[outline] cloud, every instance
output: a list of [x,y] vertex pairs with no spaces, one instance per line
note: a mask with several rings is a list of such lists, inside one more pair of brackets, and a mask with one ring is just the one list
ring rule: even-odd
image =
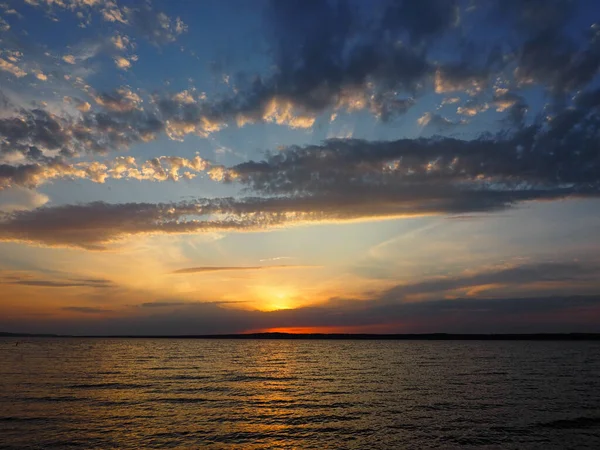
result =
[[224,301],[202,302],[193,302],[163,301],[158,301],[156,302],[148,302],[136,305],[137,306],[143,308],[166,308],[187,307],[191,307],[198,306],[200,307],[208,305],[235,304],[241,303],[245,303],[245,301]]
[[118,157],[105,162],[84,162],[69,164],[57,158],[48,159],[41,162],[17,165],[0,164],[0,197],[3,189],[10,187],[32,189],[55,179],[83,179],[98,183],[103,183],[108,179],[122,179],[156,181],[154,182],[188,180],[193,178],[200,172],[206,171],[210,166],[209,162],[197,155],[191,159],[174,156],[161,156],[139,163],[132,157]]
[[95,102],[107,110],[117,112],[127,112],[136,109],[140,109],[140,104],[143,102],[139,95],[134,92],[128,87],[122,87],[110,93],[101,93],[94,96]]
[[149,302],[143,303],[137,306],[144,308],[161,308],[174,307],[189,306],[191,302],[180,302],[175,301],[171,302]]
[[579,8],[583,8],[586,2],[573,2],[562,0],[547,2],[536,0],[521,2],[511,0],[497,3],[501,13],[516,25],[524,39],[516,53],[516,64],[515,77],[520,84],[541,84],[560,101],[564,101],[564,96],[571,92],[582,89],[590,84],[596,76],[600,67],[600,25],[596,23],[582,33],[583,40],[576,40],[568,28],[569,23]]
[[102,314],[112,312],[111,310],[107,309],[93,307],[79,306],[70,306],[66,307],[63,307],[62,310],[66,311],[79,313],[86,314]]
[[9,31],[11,27],[9,23],[4,20],[4,18],[0,17],[0,32],[5,32]]
[[13,75],[18,78],[24,77],[28,74],[18,66],[17,65],[2,58],[0,58],[0,71],[4,71],[9,73]]
[[[243,94],[237,113],[243,116],[252,118],[264,115],[264,105],[274,98],[284,99],[305,113],[313,115],[332,107],[349,110],[368,108],[376,112],[387,109],[381,106],[384,99],[390,104],[403,105],[395,110],[401,113],[411,107],[411,101],[407,100],[430,71],[430,65],[424,55],[393,40],[383,40],[365,29],[359,34],[358,27],[352,29],[352,24],[360,23],[357,12],[346,3],[334,6],[326,2],[316,2],[308,4],[304,2],[271,2],[269,14],[272,26],[271,35],[278,72],[271,77],[256,81],[249,91]],[[220,110],[232,109],[227,104],[217,105]],[[394,92],[403,92],[404,96],[399,96]],[[362,39],[355,38],[361,35]]]
[[154,11],[149,4],[142,4],[133,8],[124,8],[127,23],[134,27],[136,31],[145,37],[151,42],[158,45],[174,42],[178,36],[186,32],[189,27],[178,17],[172,19],[164,13]]
[[35,76],[38,80],[42,81],[46,81],[48,80],[48,76],[42,72],[41,71],[37,71],[35,72]]
[[[357,111],[365,109],[384,121],[407,112],[416,102],[415,98],[430,90],[440,94],[461,92],[488,98],[476,101],[480,108],[462,107],[462,113],[473,116],[489,102],[492,81],[516,79],[516,84],[534,82],[551,91],[572,92],[590,85],[600,66],[600,28],[594,26],[587,34],[587,42],[578,49],[562,31],[563,22],[542,29],[556,39],[548,42],[543,35],[533,38],[526,32],[521,34],[514,50],[500,45],[493,46],[479,45],[472,36],[461,36],[460,14],[467,14],[459,2],[438,0],[415,2],[398,0],[389,2],[381,19],[371,17],[368,23],[350,3],[336,4],[325,2],[270,2],[267,12],[267,37],[272,46],[273,63],[276,68],[273,73],[256,77],[250,82],[238,82],[235,96],[206,104],[193,114],[180,114],[179,119],[192,131],[202,117],[212,124],[235,122],[239,125],[264,121],[272,121],[294,127],[312,125],[315,117],[327,110]],[[560,17],[563,7],[535,2],[512,3],[512,13],[501,7],[503,17],[508,18],[510,27],[528,17]],[[459,58],[455,61],[436,62],[428,55],[435,43],[446,38]],[[518,108],[509,110],[505,98],[496,111],[517,114]],[[485,7],[492,12],[499,8],[496,2],[489,2]],[[450,32],[454,33],[454,41],[444,36]],[[411,45],[401,44],[407,36]],[[524,101],[521,97],[519,104],[522,110]]]
[[280,269],[314,268],[315,266],[284,265],[283,265],[270,265],[266,266],[209,266],[185,268],[176,270],[170,273],[177,274],[181,274],[202,273],[209,272],[232,271],[253,271],[257,270]]
[[114,285],[110,280],[102,279],[76,279],[58,280],[40,279],[32,278],[28,275],[20,276],[21,275],[3,276],[0,273],[0,284],[7,284],[49,288],[63,288],[82,287],[100,289],[112,288]]
[[463,120],[454,121],[435,113],[427,112],[418,119],[417,122],[421,127],[432,129],[438,131],[450,130],[458,126],[467,124],[467,122]]
[[[49,200],[48,196],[39,192],[29,189],[17,186],[9,189],[0,189],[0,212],[9,212],[21,210],[30,210],[45,205]],[[0,186],[2,183],[0,180]]]
[[286,256],[277,256],[279,257],[274,257],[270,258],[260,259],[259,261],[263,262],[268,261],[275,261],[289,259],[293,259],[296,257]]
[[406,298],[416,294],[422,294],[439,295],[443,293],[466,289],[470,290],[481,286],[512,287],[522,285],[528,285],[542,282],[551,283],[569,283],[570,288],[574,290],[576,282],[591,282],[596,285],[600,271],[600,267],[594,264],[570,263],[541,263],[484,270],[474,273],[448,277],[442,277],[425,280],[415,283],[399,285],[382,293],[379,298],[380,301],[402,301]]
[[68,96],[64,96],[63,98],[63,102],[67,104],[71,104],[74,105],[77,110],[83,113],[86,113],[90,111],[92,106],[89,102],[76,98]]
[[162,12],[155,11],[149,1],[136,3],[132,5],[122,6],[115,0],[28,0],[27,3],[32,6],[43,7],[51,16],[55,8],[71,11],[76,14],[94,12],[107,22],[122,26],[134,27],[135,31],[156,45],[174,42],[178,36],[186,32],[188,27],[179,17],[173,19]]
[[[29,286],[46,287],[54,287],[58,288],[67,287],[89,287],[89,285],[85,283],[71,282],[63,282],[40,280],[22,280],[14,282],[9,284],[16,284]],[[103,288],[107,286],[99,286],[93,285],[93,287],[101,287]]]
[[[11,116],[0,118],[0,187],[34,187],[55,179],[86,179],[101,183],[108,179],[181,180],[205,170],[211,179],[245,189],[240,198],[204,199],[183,203],[109,205],[101,202],[3,214],[0,224],[1,239],[93,248],[134,234],[202,232],[208,230],[252,230],[323,221],[369,220],[386,217],[495,211],[526,201],[598,195],[600,187],[597,152],[600,93],[588,87],[597,70],[598,30],[593,26],[578,47],[565,36],[561,7],[536,0],[507,9],[494,3],[486,6],[503,20],[518,26],[515,48],[477,46],[468,38],[457,41],[446,36],[461,33],[461,2],[428,0],[418,4],[397,0],[388,4],[381,18],[363,18],[350,2],[270,2],[266,10],[272,70],[254,78],[232,75],[234,91],[209,99],[191,89],[174,93],[156,92],[148,96],[126,85],[104,93],[87,86],[80,100],[70,96],[70,113],[61,115],[52,108],[19,109]],[[267,122],[303,129],[313,127],[320,113],[336,111],[368,111],[383,120],[390,120],[412,108],[424,93],[466,93],[472,97],[457,110],[468,117],[490,109],[507,117],[500,132],[466,140],[437,136],[381,142],[341,139],[305,147],[291,147],[230,167],[212,165],[198,157],[189,159],[165,156],[142,162],[124,157],[102,162],[68,162],[83,154],[95,156],[150,141],[163,133],[175,140],[193,133],[205,137],[230,125]],[[155,42],[172,41],[186,26],[153,10],[147,3],[135,8],[102,1],[89,4],[72,1],[54,7],[71,10],[92,9],[116,25],[141,30]],[[524,120],[527,106],[519,87],[530,80],[553,93],[577,89],[577,96],[554,104],[527,125]],[[467,121],[426,111],[416,122],[428,131],[449,133]],[[103,42],[114,53],[133,48],[133,43],[125,34],[112,32]],[[437,44],[444,41],[456,51],[441,61],[432,57]],[[107,223],[107,230],[87,222],[85,213]],[[44,219],[52,224],[46,232],[33,222]],[[533,18],[535,10],[549,18],[547,23]],[[552,37],[550,49],[539,33]],[[59,230],[58,223],[69,223],[70,231]]]
[[479,103],[475,101],[469,101],[463,106],[459,106],[457,109],[457,114],[464,115],[470,117],[476,116],[476,115],[484,112],[489,109],[489,105],[486,103]]
[[[169,157],[158,159],[141,170],[125,159],[109,168],[66,166],[65,171],[83,171],[81,177],[102,180],[104,176],[151,179],[175,177],[179,169],[208,170],[210,176],[226,183],[234,182],[256,195],[239,198],[212,198],[169,204],[133,203],[114,205],[98,202],[85,205],[71,205],[5,214],[0,223],[0,239],[100,249],[104,243],[137,234],[169,233],[192,233],[210,231],[249,231],[311,222],[359,220],[432,214],[450,214],[501,210],[523,201],[547,200],[571,197],[597,197],[600,193],[600,180],[597,153],[600,93],[594,91],[577,96],[574,106],[546,121],[520,129],[511,135],[485,136],[471,141],[438,137],[379,142],[350,139],[328,140],[324,144],[302,147],[292,146],[267,155],[263,161],[248,161],[229,168],[211,167],[199,158],[192,161]],[[1,175],[11,180],[26,180],[25,167],[1,166]],[[164,161],[172,165],[169,172],[162,167]]]
[[192,103],[167,95],[156,96],[156,102],[172,136],[179,137],[191,133],[206,135],[234,122],[239,126],[260,122],[271,122],[295,128],[311,128],[318,115],[329,109],[351,111],[366,109],[382,120],[389,120],[404,113],[415,104],[414,96],[431,72],[431,65],[423,54],[393,39],[382,41],[378,31],[362,29],[362,39],[357,39],[359,27],[353,29],[352,24],[361,22],[357,13],[347,2],[336,5],[325,2],[273,2],[267,7],[268,38],[273,47],[271,53],[274,57],[275,71],[245,81],[243,76],[236,77],[235,95],[198,103]]
[[112,37],[110,39],[114,46],[117,50],[124,51],[129,48],[133,46],[133,44],[131,40],[128,36],[117,33]]
[[416,2],[408,0],[395,0],[390,1],[384,15],[383,25],[388,29],[406,31],[412,41],[418,43],[441,35],[448,30],[457,26],[459,22],[459,6],[457,0],[428,0]]
[[[250,231],[294,222],[291,215],[287,215],[277,212],[278,205],[271,206],[258,199],[237,200],[229,199],[206,199],[201,201],[166,204],[135,203],[113,204],[98,202],[82,205],[69,205],[38,209],[30,212],[20,211],[4,214],[0,223],[0,240],[34,242],[50,245],[81,247],[92,250],[100,250],[104,248],[104,244],[136,234],[163,234],[210,232],[224,230]],[[309,216],[309,212],[298,216]]]
[[62,57],[63,61],[64,61],[69,64],[73,65],[76,63],[76,59],[74,55],[67,54]]
[[124,70],[128,70],[132,65],[130,60],[122,56],[119,56],[114,58],[115,65],[120,69]]
[[524,2],[519,0],[502,0],[494,3],[492,11],[496,20],[500,19],[509,20],[511,24],[515,24],[519,31],[527,35],[536,34],[543,31],[553,29],[562,29],[572,17],[577,7],[577,2],[573,2],[569,0],[554,0],[550,1],[542,0],[529,0]]
[[[261,330],[303,328],[328,332],[337,331],[359,330],[363,332],[404,333],[430,333],[434,332],[461,333],[524,333],[547,332],[599,332],[598,320],[600,313],[600,295],[583,296],[549,296],[501,298],[462,298],[421,302],[383,304],[376,301],[363,300],[337,299],[325,305],[267,312],[242,310],[211,303],[176,303],[170,306],[164,302],[159,302],[153,307],[148,304],[137,311],[149,310],[147,314],[125,317],[114,315],[110,318],[44,319],[29,317],[24,321],[10,320],[11,328],[23,326],[23,330],[42,329],[67,334],[170,335],[217,334],[246,332]],[[109,310],[74,305],[67,310],[80,313],[101,314]]]
[[[267,153],[265,160],[241,163],[225,171],[222,179],[238,182],[256,192],[269,195],[296,194],[317,195],[327,193],[341,198],[371,194],[375,202],[378,197],[389,199],[410,192],[415,200],[424,200],[430,196],[441,201],[446,196],[443,192],[461,192],[466,197],[489,193],[491,197],[515,194],[515,201],[521,195],[533,194],[530,198],[552,196],[552,191],[577,194],[597,195],[600,181],[597,175],[596,140],[599,136],[600,106],[600,94],[594,91],[580,96],[576,102],[577,108],[571,108],[545,122],[533,125],[510,135],[486,136],[471,140],[438,137],[379,142],[370,142],[352,139],[338,139],[326,141],[323,145],[314,145],[303,147],[291,146],[274,153]],[[434,115],[422,117],[422,125],[430,122]]]
[[[204,215],[202,204],[185,205],[159,204],[125,204],[113,205],[99,202],[85,205],[75,205],[37,209],[28,215],[23,211],[17,211],[6,215],[0,226],[0,240],[15,240],[44,243],[48,245],[56,245],[77,246],[90,249],[103,249],[101,244],[131,235],[149,233],[179,233],[252,228],[256,219],[240,217],[222,220],[186,220],[182,218],[192,215]],[[208,213],[216,210],[213,206]]]
[[19,241],[54,246],[78,247],[91,250],[105,250],[105,244],[136,235],[159,234],[179,234],[224,231],[256,231],[299,224],[406,217],[422,215],[491,211],[507,208],[519,201],[562,198],[576,195],[583,196],[597,194],[566,189],[542,190],[529,189],[506,191],[462,190],[446,188],[424,189],[420,192],[409,189],[404,191],[376,188],[347,191],[346,194],[324,194],[289,197],[285,196],[266,198],[251,197],[238,199],[227,198],[198,200],[191,202],[154,204],[148,203],[134,203],[112,204],[97,202],[81,205],[70,205],[40,208],[32,211],[17,211],[3,215],[0,221],[0,241]]
[[[207,97],[191,88],[182,92],[146,91],[128,85],[105,91],[88,86],[84,77],[104,61],[126,70],[135,62],[136,39],[161,45],[173,42],[187,30],[183,21],[154,9],[149,2],[127,3],[105,0],[29,0],[49,12],[74,12],[82,20],[105,20],[106,38],[47,54],[52,68],[28,54],[3,49],[0,58],[2,86],[40,89],[31,93],[38,106],[3,106],[0,118],[0,188],[0,240],[100,250],[114,242],[135,235],[259,230],[308,223],[353,221],[427,214],[446,214],[497,211],[523,202],[582,196],[598,197],[600,190],[600,162],[598,158],[600,92],[594,89],[600,65],[600,30],[596,24],[579,35],[569,19],[580,2],[546,0],[473,2],[474,13],[466,11],[467,2],[448,0],[390,0],[374,13],[349,2],[272,1],[267,5],[265,71],[255,75],[230,72],[226,91]],[[544,298],[510,300],[506,311],[498,299],[475,304],[470,298],[418,305],[397,302],[412,295],[434,295],[486,285],[522,286],[531,282],[589,282],[596,275],[595,268],[557,264],[514,267],[441,279],[427,279],[398,286],[365,304],[347,299],[340,317],[332,306],[277,313],[238,314],[213,305],[185,305],[172,302],[168,308],[182,308],[182,313],[140,320],[194,331],[224,324],[238,330],[272,326],[370,324],[380,320],[444,320],[445,314],[488,314],[480,325],[493,323],[495,316],[520,311],[543,314],[598,307],[595,299]],[[211,164],[203,159],[166,156],[149,159],[123,157],[103,159],[106,152],[125,150],[163,135],[180,141],[190,134],[205,137],[229,127],[265,122],[305,131],[319,125],[320,115],[365,112],[384,122],[416,110],[421,134],[453,132],[467,122],[447,108],[442,116],[431,103],[450,97],[464,118],[498,113],[508,120],[496,124],[503,129],[468,140],[438,136],[377,142],[341,138],[307,146],[289,146],[231,167]],[[46,207],[47,197],[30,189],[58,179],[88,180],[99,183],[112,179],[175,181],[191,178],[204,171],[216,182],[227,183],[242,190],[237,198],[198,198],[184,202],[110,204],[101,202]],[[73,286],[101,288],[109,284],[90,280],[47,280],[42,276],[12,281],[27,286],[65,288]],[[469,14],[475,14],[478,30],[502,22],[511,39],[492,38],[498,46],[487,45],[487,36],[470,34]],[[260,270],[271,266],[237,267],[180,268],[180,273],[238,270]],[[45,103],[44,91],[70,97],[66,104]],[[57,83],[66,67],[78,92]],[[549,94],[548,106],[540,106],[539,91]],[[119,78],[135,81],[132,72],[119,71]],[[100,75],[89,78],[89,84],[106,78]],[[537,117],[524,114],[530,108]]]
[[[448,32],[460,33],[461,25],[455,21],[463,12],[458,2],[430,0],[415,5],[399,0],[390,3],[380,22],[369,23],[350,3],[332,4],[328,2],[270,2],[266,12],[267,33],[273,70],[253,77],[233,74],[234,92],[208,99],[186,91],[177,93],[155,92],[147,103],[139,93],[126,86],[111,92],[87,90],[103,112],[92,111],[87,98],[80,101],[81,118],[68,117],[46,112],[47,118],[42,121],[40,110],[24,110],[6,121],[18,128],[31,123],[26,136],[14,140],[6,123],[0,127],[0,139],[6,139],[5,149],[21,152],[23,146],[39,146],[32,137],[51,120],[60,126],[52,132],[58,135],[64,154],[95,153],[126,149],[136,143],[154,140],[164,131],[169,138],[179,140],[190,134],[206,137],[231,125],[241,126],[261,122],[270,122],[293,128],[307,129],[313,127],[320,113],[368,111],[381,120],[388,121],[409,111],[426,92],[465,93],[478,96],[460,107],[457,113],[471,117],[490,108],[509,117],[505,124],[522,126],[527,104],[518,91],[520,86],[535,83],[553,93],[585,92],[600,68],[600,29],[596,26],[588,30],[583,45],[577,46],[566,37],[559,20],[554,27],[542,27],[540,32],[550,33],[554,40],[551,45],[528,28],[520,33],[515,49],[477,45],[470,39],[449,42],[454,48],[457,60],[437,61],[431,57],[431,47]],[[98,1],[92,5],[95,11],[121,11],[120,19],[113,21],[145,30],[156,41],[168,41],[185,29],[182,23],[155,12],[148,3],[136,8]],[[135,45],[128,36],[118,32],[85,50],[81,56],[65,55],[66,61],[74,63],[102,50],[111,56],[120,68],[128,69],[137,56],[122,53]],[[559,7],[555,5],[546,6],[536,1],[525,5],[513,4],[513,12],[501,7],[499,15],[514,23],[520,23],[532,15],[561,16],[547,11]],[[437,132],[446,132],[465,122],[430,112],[421,117]],[[503,80],[512,89],[500,95],[491,81]],[[66,2],[64,8],[90,8],[84,4]],[[6,59],[6,67],[14,72],[16,65]],[[487,9],[495,12],[499,7],[491,2]],[[408,33],[410,44],[401,44]],[[571,106],[563,101],[560,110]],[[135,100],[125,93],[136,94]]]
[[[37,147],[48,150],[64,150],[66,152],[75,152],[74,147],[78,140],[73,138],[69,130],[69,121],[51,113],[41,109],[35,109],[28,111],[23,111],[17,116],[12,117],[0,118],[0,136],[5,145],[2,147],[1,152],[16,152],[27,153],[31,147]],[[82,133],[81,138],[85,138]]]
[[[137,109],[132,96],[131,98],[102,95],[98,95],[97,98],[107,110],[99,112],[83,112],[81,118],[57,115],[43,109],[21,110],[16,116],[0,118],[0,139],[4,144],[0,150],[0,155],[7,153],[20,153],[27,155],[32,148],[44,152],[57,151],[62,157],[72,157],[84,151],[91,154],[107,152],[111,150],[126,149],[134,143],[152,140],[163,128],[162,122],[152,114],[146,113]],[[121,111],[115,110],[121,107]]]
[[487,86],[489,74],[487,69],[474,69],[461,62],[460,64],[448,65],[437,69],[434,79],[434,91],[439,94],[461,92],[465,92],[469,94],[474,95],[482,92]]

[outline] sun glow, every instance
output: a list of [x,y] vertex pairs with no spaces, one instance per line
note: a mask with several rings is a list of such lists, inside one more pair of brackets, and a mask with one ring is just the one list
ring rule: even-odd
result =
[[293,307],[291,304],[290,298],[288,296],[285,292],[278,292],[272,299],[267,309],[272,311],[279,310],[292,309]]
[[258,295],[260,299],[260,304],[259,309],[265,311],[273,311],[291,309],[297,307],[295,299],[297,292],[295,289],[288,287],[273,287],[261,286],[258,290]]

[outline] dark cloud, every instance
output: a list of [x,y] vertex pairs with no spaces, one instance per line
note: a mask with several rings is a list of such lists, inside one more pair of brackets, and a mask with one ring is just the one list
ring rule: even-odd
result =
[[153,114],[136,109],[130,97],[117,90],[115,94],[106,94],[96,97],[108,111],[86,113],[81,118],[69,117],[61,117],[42,109],[22,110],[14,117],[0,118],[0,153],[20,153],[31,159],[38,160],[43,159],[43,151],[58,151],[62,157],[71,157],[83,152],[104,154],[112,150],[127,149],[134,143],[154,139],[164,128],[163,122]]
[[187,32],[187,25],[182,21],[180,17],[171,18],[164,13],[155,11],[149,2],[136,5],[138,7],[128,8],[125,11],[125,16],[128,24],[134,27],[136,31],[153,43],[159,45],[173,42],[183,33]]
[[388,92],[386,93],[381,93],[373,94],[369,100],[369,110],[375,117],[385,122],[391,120],[395,117],[405,114],[408,110],[416,104],[415,99],[411,97],[403,98],[398,97],[397,94]]
[[208,305],[235,304],[247,302],[242,300],[243,301],[224,301],[202,302],[192,302],[166,301],[148,302],[137,305],[138,307],[145,308],[166,308],[189,307],[202,307]]
[[83,144],[82,148],[92,153],[105,153],[111,150],[126,150],[134,143],[154,140],[158,134],[164,130],[164,124],[162,120],[152,113],[134,109],[124,112],[101,112],[85,115],[82,122],[78,123],[73,127],[74,137]]
[[[415,103],[412,97],[421,88],[421,83],[430,71],[430,66],[423,56],[402,45],[386,46],[364,43],[349,51],[349,55],[340,60],[332,59],[325,52],[318,55],[306,54],[297,55],[303,62],[299,65],[291,65],[284,61],[278,66],[278,70],[272,77],[258,78],[234,98],[217,101],[205,106],[202,116],[207,118],[210,122],[221,123],[235,120],[239,123],[270,121],[297,127],[312,123],[309,119],[329,109],[355,110],[368,109],[383,120],[387,120],[408,110]],[[289,116],[305,118],[301,124]]]
[[367,188],[348,185],[344,192],[324,192],[319,194],[269,197],[250,197],[239,199],[208,199],[191,202],[164,204],[139,203],[111,204],[98,202],[82,205],[70,205],[40,208],[30,211],[17,211],[4,214],[0,222],[0,241],[18,241],[48,245],[78,247],[90,250],[104,250],[109,243],[135,235],[154,234],[178,234],[223,231],[256,231],[301,223],[343,221],[439,214],[451,214],[500,210],[525,200],[546,200],[577,196],[597,196],[597,191],[565,188],[561,189],[463,190],[443,185],[434,188],[412,184],[405,189],[376,186]]
[[[266,13],[267,35],[276,69],[270,74],[255,78],[252,82],[238,87],[239,95],[208,104],[202,114],[211,122],[234,120],[242,123],[266,120],[284,121],[285,112],[289,107],[294,115],[312,117],[328,109],[368,109],[382,119],[387,120],[406,111],[414,104],[413,95],[421,89],[423,80],[430,74],[432,68],[424,53],[405,45],[392,38],[384,39],[377,25],[368,29],[352,2],[294,1],[271,1]],[[180,111],[182,121],[186,111]],[[189,119],[195,114],[188,114]]]
[[536,324],[541,330],[572,331],[574,326],[583,326],[588,329],[598,329],[597,323],[577,316],[578,311],[587,312],[592,317],[597,317],[600,312],[600,296],[557,297],[503,298],[482,299],[476,298],[464,298],[404,303],[387,303],[364,301],[338,300],[330,307],[317,307],[275,312],[267,323],[272,327],[309,327],[388,326],[391,333],[394,328],[399,332],[484,332],[509,332],[520,325],[528,332],[536,332]]
[[170,205],[150,204],[109,204],[99,202],[86,205],[76,205],[37,209],[29,215],[18,212],[7,221],[2,223],[4,236],[10,239],[29,241],[38,241],[56,245],[78,245],[86,248],[95,249],[99,248],[98,243],[109,241],[133,233],[155,232],[160,229],[167,231],[170,227],[184,231],[185,227],[175,221],[183,213],[193,211],[182,206],[176,213],[172,212]]
[[78,280],[79,282],[88,284],[91,286],[108,286],[113,284],[112,280],[93,278],[89,278],[91,279],[82,279]]
[[[550,93],[563,95],[590,86],[600,67],[600,30],[597,25],[586,31],[583,42],[576,41],[565,32],[564,27],[572,15],[573,1],[488,2],[484,6],[493,13],[488,25],[498,27],[497,15],[505,18],[505,28],[517,27],[521,31],[516,40],[490,46],[479,44],[476,36],[463,35],[459,18],[462,12],[460,2],[440,0],[413,1],[398,0],[388,2],[381,14],[365,19],[364,14],[350,2],[303,1],[271,2],[267,15],[267,36],[276,69],[272,74],[255,78],[253,83],[237,86],[238,93],[233,97],[211,103],[201,114],[188,114],[188,118],[205,115],[212,122],[226,122],[236,118],[243,123],[266,120],[276,102],[282,110],[291,105],[293,113],[302,116],[314,116],[328,109],[367,109],[385,121],[408,110],[415,102],[415,97],[432,88],[436,93],[461,92],[490,96],[491,82],[500,79],[519,85],[534,83],[545,87]],[[435,42],[452,46],[452,59],[439,62],[430,55]],[[524,103],[521,98],[519,106],[507,112],[518,117]],[[453,31],[454,39],[448,40],[445,33]],[[399,44],[406,35],[410,45]]]
[[573,16],[576,11],[577,7],[581,2],[570,0],[501,0],[503,1],[492,2],[493,6],[491,11],[495,19],[499,19],[508,20],[509,25],[514,25],[520,32],[528,35],[532,35],[549,30],[561,30]]
[[[563,94],[589,86],[598,72],[599,62],[597,27],[588,32],[585,45],[575,45],[562,31],[562,25],[540,31],[549,35],[527,34],[511,49],[495,46],[488,48],[468,39],[455,42],[458,59],[454,61],[436,62],[428,55],[428,47],[401,45],[394,34],[383,34],[380,30],[403,30],[418,40],[439,37],[440,33],[455,27],[457,6],[454,2],[437,1],[415,2],[395,1],[383,15],[382,23],[367,24],[357,9],[349,2],[332,3],[323,1],[293,2],[271,2],[267,14],[268,36],[275,69],[272,73],[254,77],[251,82],[237,84],[235,95],[199,103],[194,99],[179,95],[156,95],[156,103],[171,137],[179,138],[188,133],[209,134],[232,122],[241,124],[268,121],[293,127],[311,127],[317,115],[329,110],[367,110],[385,121],[404,113],[416,103],[415,98],[430,89],[438,93],[461,92],[482,96],[491,104],[512,102],[511,107],[495,108],[499,112],[507,112],[512,123],[521,124],[527,107],[523,97],[516,93],[510,93],[511,98],[497,99],[498,95],[490,93],[491,81],[504,77],[510,82],[514,68],[517,85],[535,83],[545,87],[551,92]],[[510,16],[513,22],[532,15],[535,10],[545,10],[540,2],[532,2]],[[417,14],[419,19],[407,20]],[[234,76],[240,80],[248,77]]]
[[93,307],[79,306],[70,306],[66,307],[63,307],[62,310],[72,312],[87,314],[102,314],[112,312],[112,310]]
[[400,0],[391,0],[384,13],[383,25],[386,29],[396,31],[402,30],[407,32],[410,39],[414,42],[419,43],[424,40],[434,37],[438,37],[449,29],[455,27],[459,22],[459,6],[457,0],[426,0],[422,1]]
[[428,191],[435,191],[439,188],[467,192],[475,197],[480,193],[515,195],[515,199],[537,189],[550,195],[551,191],[590,194],[596,193],[600,183],[597,139],[600,137],[598,92],[594,91],[580,96],[576,101],[577,107],[567,110],[546,122],[533,125],[511,135],[487,136],[469,141],[451,138],[407,139],[389,142],[369,142],[358,140],[330,140],[321,145],[302,147],[292,146],[276,153],[268,153],[265,160],[257,162],[251,161],[232,167],[228,179],[234,179],[255,191],[269,194],[298,193],[313,194],[350,192],[354,194],[366,193],[392,196],[395,189],[401,191],[410,187],[417,197],[426,196]]
[[525,100],[521,95],[511,92],[507,89],[498,89],[493,96],[489,106],[493,107],[498,112],[508,112],[506,119],[509,124],[518,126],[519,127],[523,127],[525,123],[525,115],[528,109],[528,106]]
[[22,279],[18,277],[4,277],[4,279],[0,278],[0,284],[9,284],[29,286],[40,287],[60,288],[79,287],[100,288],[98,289],[111,288],[115,286],[110,280],[100,279],[88,279],[66,280],[46,280],[26,278]]
[[51,150],[60,150],[70,143],[71,139],[65,131],[65,120],[46,111],[41,109],[35,109],[27,111],[23,109],[19,117],[0,118],[0,135],[2,138],[2,152],[16,151],[29,152],[30,147],[41,147]]
[[[132,317],[115,317],[108,319],[90,319],[78,318],[77,322],[67,319],[39,319],[31,317],[21,324],[17,319],[6,323],[15,329],[81,334],[175,335],[235,333],[262,330],[288,328],[355,329],[359,327],[364,331],[410,333],[447,332],[473,333],[548,332],[600,332],[598,319],[600,312],[600,295],[584,296],[553,296],[522,298],[492,298],[488,299],[466,298],[405,303],[384,303],[366,300],[348,300],[338,299],[332,303],[321,306],[266,312],[225,308],[213,303],[196,303],[177,306],[170,308],[150,307],[151,314]],[[66,310],[80,313],[99,314],[109,312],[105,309],[73,306]]]
[[515,75],[518,81],[523,84],[540,84],[546,86],[550,92],[562,101],[564,96],[583,88],[590,84],[599,73],[600,65],[600,28],[597,24],[590,31],[587,37],[587,43],[583,46],[554,30],[544,31],[525,42],[518,52],[518,65]]
[[[193,202],[169,203],[161,204],[139,203],[110,204],[102,202],[96,202],[83,205],[67,205],[50,208],[41,208],[31,211],[20,211],[4,214],[0,224],[0,240],[12,240],[42,243],[46,245],[73,246],[93,250],[101,250],[105,248],[103,244],[132,235],[164,233],[166,234],[229,230],[249,231],[285,223],[283,216],[279,213],[261,208],[261,201],[257,198],[255,206],[251,200],[218,199],[214,200],[207,199]],[[226,218],[211,220],[208,215],[220,213]]]
[[592,282],[596,285],[600,271],[600,267],[592,264],[572,263],[541,263],[503,268],[458,276],[438,278],[396,286],[382,294],[379,300],[394,301],[402,301],[405,296],[416,294],[439,294],[444,292],[489,285],[504,285],[511,286],[532,284],[540,282],[568,282],[573,289],[575,282]]
[[137,306],[144,308],[159,308],[174,307],[189,306],[189,302],[180,302],[175,301],[171,302],[149,302],[143,303]]
[[497,3],[493,11],[501,13],[494,17],[508,19],[507,26],[514,26],[523,38],[516,47],[516,65],[515,76],[518,83],[541,85],[546,87],[556,100],[562,103],[567,95],[590,85],[598,74],[600,67],[600,30],[598,22],[588,29],[578,30],[575,35],[569,27],[572,19],[578,13],[592,14],[596,12],[591,4],[584,1],[560,0],[510,0]]

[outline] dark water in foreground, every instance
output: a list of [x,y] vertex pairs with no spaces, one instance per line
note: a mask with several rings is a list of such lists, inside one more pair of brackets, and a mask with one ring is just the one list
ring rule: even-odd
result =
[[73,339],[26,339],[16,346],[17,339],[0,339],[0,448],[292,448],[519,448],[600,448],[600,342],[288,341]]

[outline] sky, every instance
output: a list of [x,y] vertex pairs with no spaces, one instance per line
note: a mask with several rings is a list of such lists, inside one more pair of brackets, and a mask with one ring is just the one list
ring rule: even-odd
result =
[[0,0],[0,331],[77,334],[199,334],[265,332],[423,333],[600,332],[600,4],[595,0],[253,0],[154,1],[92,0]]

